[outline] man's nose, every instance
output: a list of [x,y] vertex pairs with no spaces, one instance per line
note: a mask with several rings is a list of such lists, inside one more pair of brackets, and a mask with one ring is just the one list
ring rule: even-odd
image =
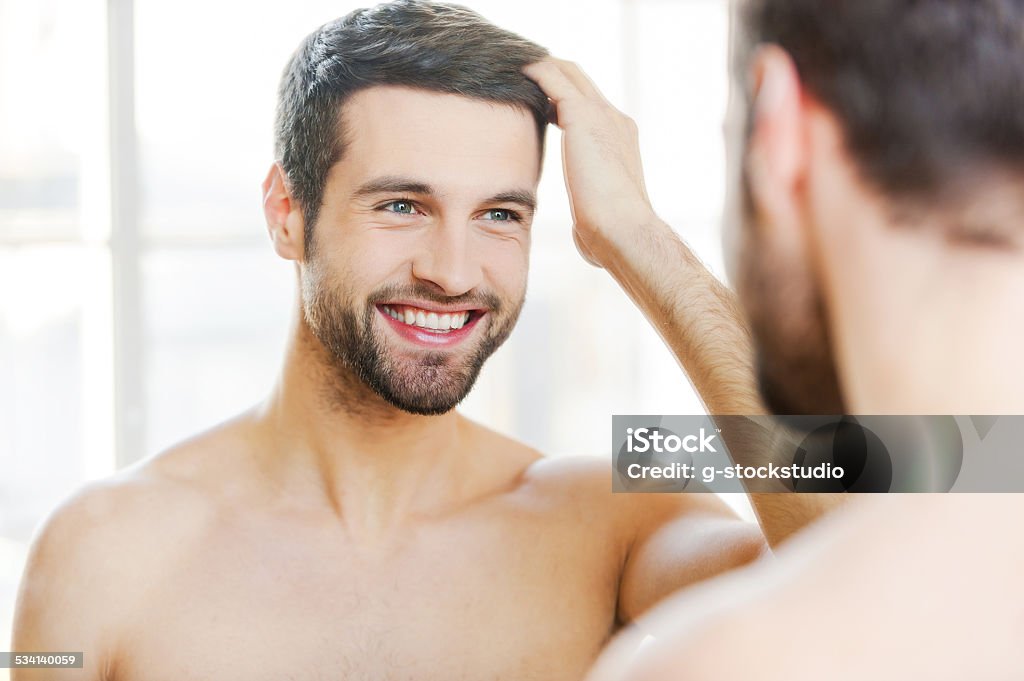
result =
[[471,242],[472,236],[469,225],[452,220],[447,220],[436,224],[424,233],[424,240],[417,256],[413,262],[413,275],[418,279],[434,283],[446,296],[458,296],[471,290],[481,283],[482,275],[482,265],[479,255],[473,247]]

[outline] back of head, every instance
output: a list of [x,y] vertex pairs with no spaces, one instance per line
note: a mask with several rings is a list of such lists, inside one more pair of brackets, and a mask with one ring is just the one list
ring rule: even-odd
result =
[[1024,341],[1024,324],[1014,312],[1024,289],[1024,192],[1020,180],[1024,172],[1024,0],[736,0],[734,81],[747,92],[747,135],[742,164],[732,166],[739,184],[738,285],[756,338],[762,393],[775,413],[999,413],[1022,404],[1021,392],[1004,377],[1024,374],[1024,361],[1016,348]]
[[865,179],[884,194],[899,199],[925,199],[956,185],[965,175],[980,171],[1024,171],[1024,0],[745,0],[740,13],[737,76],[742,82],[752,47],[767,43],[778,45],[791,55],[805,88],[836,115],[844,131],[846,145]]
[[328,171],[344,152],[345,140],[340,111],[347,98],[361,89],[379,85],[402,86],[452,94],[527,109],[534,115],[542,143],[550,103],[540,89],[520,72],[522,67],[547,55],[545,49],[515,34],[499,28],[465,7],[428,0],[399,0],[356,11],[322,26],[305,38],[285,69],[280,85],[275,130],[275,151],[305,216],[307,247],[320,204]]

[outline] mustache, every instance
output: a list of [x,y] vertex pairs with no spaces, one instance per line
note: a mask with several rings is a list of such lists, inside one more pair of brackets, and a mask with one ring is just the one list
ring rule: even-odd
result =
[[399,298],[413,298],[442,305],[454,305],[472,308],[485,308],[493,312],[498,312],[502,307],[502,299],[492,291],[484,290],[473,290],[457,296],[447,296],[424,284],[403,285],[389,284],[380,287],[371,293],[367,298],[369,305],[377,305],[384,304]]

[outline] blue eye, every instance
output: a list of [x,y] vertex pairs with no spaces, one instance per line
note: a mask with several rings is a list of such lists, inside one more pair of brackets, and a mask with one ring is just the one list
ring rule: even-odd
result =
[[381,207],[390,212],[410,215],[415,213],[415,206],[411,201],[403,200],[397,200],[386,204]]
[[515,212],[507,209],[490,209],[484,214],[491,217],[485,218],[487,219],[497,221],[518,221],[519,217]]

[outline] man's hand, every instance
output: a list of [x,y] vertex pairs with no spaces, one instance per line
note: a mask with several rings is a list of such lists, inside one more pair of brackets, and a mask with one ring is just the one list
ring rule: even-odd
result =
[[666,228],[656,218],[646,191],[638,142],[638,130],[634,121],[610,104],[584,72],[572,62],[549,58],[525,67],[523,72],[541,87],[555,106],[556,124],[563,131],[562,144],[564,175],[574,222],[574,238],[578,249],[585,259],[596,266],[605,267],[618,251],[619,244],[641,228]]

